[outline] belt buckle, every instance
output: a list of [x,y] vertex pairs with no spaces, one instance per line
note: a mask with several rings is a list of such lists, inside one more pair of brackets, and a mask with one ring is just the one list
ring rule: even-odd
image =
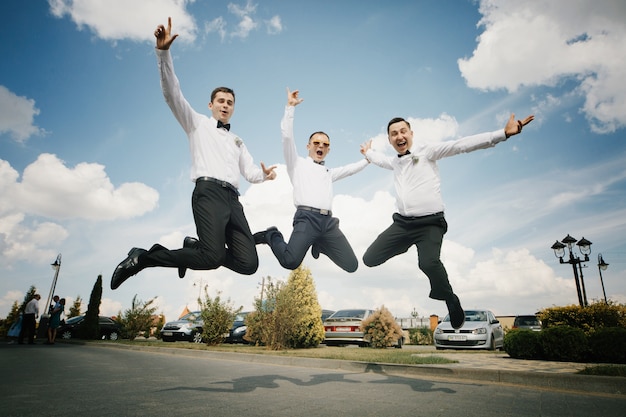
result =
[[329,213],[329,211],[325,209],[320,209],[320,214],[324,215],[328,215]]

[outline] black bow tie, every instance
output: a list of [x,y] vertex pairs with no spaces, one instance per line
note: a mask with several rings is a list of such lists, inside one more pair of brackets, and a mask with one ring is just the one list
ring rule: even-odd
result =
[[408,155],[412,152],[408,151],[404,154],[400,154],[396,155],[398,156],[398,158],[404,157],[402,156]]
[[217,123],[217,128],[223,128],[229,131],[230,129],[230,124],[228,123],[225,124],[218,120]]
[[319,161],[313,160],[314,163],[321,165],[325,165],[325,161]]

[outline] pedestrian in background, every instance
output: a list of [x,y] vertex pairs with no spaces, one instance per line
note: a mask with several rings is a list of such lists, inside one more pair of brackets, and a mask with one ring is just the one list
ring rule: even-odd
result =
[[34,294],[33,298],[26,304],[22,318],[22,328],[18,340],[18,344],[24,344],[24,338],[28,338],[28,344],[34,344],[35,335],[36,331],[36,321],[39,316],[39,305],[38,303],[41,297],[39,294]]

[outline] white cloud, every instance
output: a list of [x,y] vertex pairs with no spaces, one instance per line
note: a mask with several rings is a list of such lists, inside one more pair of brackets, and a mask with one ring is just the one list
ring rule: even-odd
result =
[[24,97],[21,97],[10,91],[5,87],[0,84],[0,134],[9,133],[13,139],[19,142],[23,142],[33,135],[41,135],[46,132],[34,124],[34,117],[39,115],[40,111],[35,105],[35,100]]
[[195,40],[197,29],[194,19],[186,10],[187,5],[195,2],[195,0],[136,0],[132,1],[120,0],[109,0],[105,2],[97,0],[48,0],[51,12],[56,18],[63,18],[66,14],[73,20],[81,31],[86,26],[98,37],[105,40],[114,41],[125,39],[136,41],[154,41],[154,29],[159,24],[167,25],[167,18],[172,17],[172,32],[180,35],[177,41],[191,42]]
[[623,75],[626,71],[626,51],[623,40],[626,36],[626,3],[620,0],[608,0],[593,2],[584,1],[558,0],[547,2],[536,0],[521,2],[510,0],[481,0],[480,11],[483,16],[478,25],[485,29],[478,39],[478,44],[471,57],[457,60],[460,70],[469,87],[488,90],[505,89],[513,92],[522,86],[555,86],[564,81],[576,81],[577,87],[576,92],[584,97],[583,111],[590,123],[592,130],[598,133],[609,133],[626,126],[626,86],[623,82]]
[[6,199],[3,204],[4,210],[42,216],[53,219],[73,219],[80,218],[92,220],[102,220],[125,219],[139,216],[154,209],[158,201],[158,193],[153,189],[141,183],[125,183],[115,188],[106,175],[103,165],[92,163],[79,163],[73,168],[69,168],[53,154],[41,154],[36,161],[25,168],[21,183],[6,181],[0,184]]
[[276,15],[266,22],[267,30],[269,34],[277,34],[281,32],[283,28],[280,16]]

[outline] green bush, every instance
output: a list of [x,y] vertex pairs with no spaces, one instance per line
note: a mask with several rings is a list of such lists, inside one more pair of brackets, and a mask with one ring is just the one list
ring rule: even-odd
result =
[[361,322],[361,328],[364,333],[364,339],[368,341],[373,348],[385,348],[393,345],[403,336],[402,329],[397,323],[395,319],[389,310],[384,306],[382,306]]
[[581,329],[569,326],[560,326],[556,327],[550,327],[541,331],[540,334],[541,347],[545,359],[559,361],[570,361],[575,362],[584,360],[589,352],[587,337]]
[[137,297],[136,293],[132,300],[130,309],[125,310],[123,314],[120,312],[117,317],[117,321],[120,325],[123,333],[122,337],[134,340],[138,335],[146,333],[149,335],[151,325],[153,321],[152,316],[158,307],[152,305],[156,299],[154,298],[142,303]]
[[431,345],[434,343],[433,338],[433,331],[429,328],[412,328],[408,330],[409,334],[409,339],[411,344],[418,345]]
[[220,291],[214,298],[210,297],[205,287],[205,300],[198,299],[201,309],[201,316],[203,323],[202,341],[209,345],[216,345],[222,343],[224,339],[224,335],[228,333],[232,326],[236,315],[241,311],[241,307],[235,310],[230,300],[222,301],[220,295]]
[[589,342],[592,358],[595,361],[605,363],[622,364],[626,363],[626,329],[621,327],[608,327],[599,329],[592,333],[589,338]]
[[286,285],[278,281],[275,285],[268,277],[268,283],[265,289],[265,299],[255,299],[255,310],[246,317],[247,332],[244,338],[252,343],[259,345],[264,345],[273,350],[316,347],[324,340],[324,330],[321,319],[321,308],[318,302],[314,282],[309,269],[301,266],[291,272]]
[[528,329],[518,329],[507,332],[504,338],[503,344],[503,348],[510,357],[518,359],[539,359],[542,355],[542,349],[540,339],[540,332],[536,332]]
[[611,301],[607,303],[603,301],[596,301],[585,307],[574,305],[562,307],[554,307],[541,310],[538,315],[542,322],[543,327],[546,328],[557,326],[569,326],[578,328],[584,331],[588,335],[594,331],[606,327],[621,327],[626,328],[626,305],[621,304],[617,304]]

